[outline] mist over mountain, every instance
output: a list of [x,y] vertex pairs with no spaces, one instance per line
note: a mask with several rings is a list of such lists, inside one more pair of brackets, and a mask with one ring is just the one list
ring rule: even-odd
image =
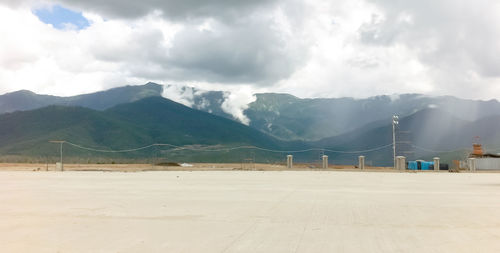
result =
[[[445,157],[444,162],[451,163],[451,159],[462,159],[464,153],[472,151],[472,143],[479,141],[487,152],[495,153],[500,151],[500,134],[498,130],[500,126],[500,115],[492,116],[473,121],[460,119],[443,110],[432,108],[427,108],[405,117],[400,118],[399,123],[396,128],[396,154],[405,156],[409,159],[420,159],[425,158],[429,159],[434,156]],[[338,149],[347,151],[354,150],[365,150],[386,145],[388,147],[366,153],[367,160],[378,164],[391,165],[392,152],[392,124],[384,121],[379,121],[341,135],[312,142],[312,146],[324,147],[326,149]],[[331,153],[332,158],[340,162],[346,162],[355,160],[358,154],[347,154]]]
[[[300,150],[314,148],[319,149],[306,152],[294,153],[296,161],[311,162],[318,161],[321,154],[328,154],[332,163],[353,164],[359,155],[365,155],[370,164],[391,166],[392,160],[392,125],[384,119],[373,121],[341,134],[316,141],[283,141],[257,129],[242,124],[236,121],[191,108],[158,96],[152,96],[128,103],[123,103],[102,111],[82,107],[66,106],[50,106],[34,110],[14,112],[0,115],[0,156],[18,155],[28,157],[41,157],[58,155],[57,146],[47,142],[51,140],[65,140],[85,146],[107,150],[134,148],[155,143],[167,143],[181,146],[194,145],[221,147],[232,147],[240,145],[251,145],[276,150]],[[462,119],[445,110],[434,108],[425,108],[401,119],[397,129],[397,152],[411,159],[426,157],[457,149],[469,149],[475,136],[480,136],[486,148],[500,147],[500,135],[497,130],[500,126],[500,115],[494,115],[475,120]],[[244,157],[253,156],[258,161],[279,161],[285,157],[288,152],[273,152],[254,150],[236,150],[229,152],[215,153],[177,152],[168,156],[172,158],[190,161],[241,161]],[[147,150],[129,154],[128,158],[142,158],[149,157],[153,151]],[[287,127],[300,125],[303,119],[288,119]],[[82,153],[70,147],[67,154],[81,157]],[[98,154],[102,157],[117,158],[128,157],[115,154]],[[299,100],[292,96],[278,95],[285,97],[279,101],[294,101]],[[86,157],[97,155],[86,151]],[[272,107],[266,107],[269,112],[276,109]],[[267,94],[272,97],[277,95]]]
[[243,114],[242,105],[231,99],[229,92],[217,91],[210,91],[198,89],[191,87],[167,84],[163,85],[150,82],[144,85],[128,86],[120,87],[98,92],[67,97],[37,94],[31,91],[23,90],[0,95],[0,114],[2,113],[35,109],[51,105],[80,106],[97,110],[104,110],[119,104],[136,101],[148,97],[158,97],[162,96],[192,108],[204,111],[220,116],[239,121],[246,121],[238,114]]
[[395,96],[379,96],[362,99],[346,98],[302,99],[286,94],[257,94],[257,100],[249,105],[249,109],[245,112],[251,120],[251,126],[283,139],[296,139],[315,140],[331,136],[339,135],[368,124],[383,120],[390,122],[392,115],[407,116],[428,108],[437,108],[462,120],[474,120],[485,117],[500,114],[500,103],[495,100],[486,101],[461,99],[453,97],[433,97],[414,94],[406,94]]
[[[500,103],[496,100],[487,101],[462,99],[449,96],[438,96],[434,97],[417,94],[406,94],[389,96],[385,95],[360,99],[350,98],[300,98],[287,94],[267,93],[255,94],[255,101],[243,105],[241,99],[231,97],[231,92],[223,91],[208,91],[185,86],[169,85],[161,85],[152,83],[138,86],[126,86],[112,89],[105,91],[69,97],[60,97],[36,94],[28,91],[21,91],[0,95],[0,113],[34,109],[49,105],[81,106],[98,110],[104,110],[119,104],[136,101],[142,98],[153,96],[162,96],[192,108],[241,122],[270,135],[285,140],[315,140],[340,135],[361,127],[367,124],[385,120],[389,123],[392,115],[407,116],[424,109],[431,108],[437,108],[452,115],[456,118],[471,121],[490,116],[500,115]],[[252,93],[246,96],[251,97]]]
[[[190,108],[167,99],[155,96],[120,105],[101,111],[81,107],[65,106],[50,106],[29,111],[20,111],[0,115],[0,156],[10,156],[41,157],[58,155],[58,146],[48,142],[52,140],[63,140],[88,147],[106,150],[118,150],[145,146],[155,143],[165,143],[181,146],[189,145],[222,146],[254,145],[266,148],[273,148],[286,147],[286,144],[259,131],[232,120]],[[127,156],[139,158],[150,157],[154,149],[144,150],[125,154],[101,153],[93,153],[76,149],[66,145],[66,155],[80,157],[90,154],[100,157],[113,157],[118,158]],[[207,160],[216,161],[220,157],[225,158],[224,154],[209,152]],[[206,158],[208,154],[196,154]],[[235,156],[234,153],[225,156]],[[166,149],[172,148],[167,145]]]
[[193,87],[173,85],[168,84],[163,86],[163,91],[162,95],[167,98],[182,104],[189,107],[200,110],[220,116],[231,119],[238,120],[238,119],[226,111],[224,109],[224,104],[227,100],[228,92],[218,91],[210,91],[198,89]]
[[[318,140],[348,133],[354,129],[379,126],[390,122],[393,114],[405,117],[426,109],[436,109],[459,120],[472,121],[487,117],[500,115],[500,103],[496,100],[487,101],[463,99],[450,96],[427,96],[419,94],[385,95],[360,99],[352,98],[299,98],[289,94],[269,93],[255,94],[256,100],[250,103],[244,113],[250,122],[250,126],[278,138],[286,140]],[[219,94],[219,98],[223,97],[223,92],[215,92],[207,96],[203,93],[195,94],[191,107],[213,113],[217,115],[233,119],[235,118],[221,110],[217,111],[213,108],[219,107],[221,103],[213,102],[209,103],[211,107],[205,107],[203,101],[213,101],[213,94]],[[447,122],[449,116],[443,115],[442,121]]]
[[[60,97],[36,94],[28,91],[19,91],[0,96],[0,112],[7,112],[35,109],[50,105],[59,105],[36,110],[39,116],[33,111],[19,112],[2,115],[4,134],[1,141],[9,147],[13,140],[25,144],[12,150],[30,150],[31,144],[37,142],[37,147],[45,147],[39,139],[66,137],[71,133],[80,136],[83,144],[100,147],[119,148],[148,144],[160,140],[170,143],[189,144],[225,145],[235,143],[269,146],[285,150],[315,147],[336,150],[364,150],[392,143],[391,116],[397,114],[401,119],[398,129],[401,139],[425,150],[406,147],[407,156],[422,157],[443,151],[469,147],[475,136],[479,136],[486,147],[500,147],[500,135],[496,132],[500,125],[500,103],[495,100],[484,101],[462,99],[448,96],[434,97],[415,94],[406,94],[395,96],[377,96],[363,99],[347,98],[315,98],[303,99],[287,94],[265,93],[255,95],[255,100],[243,107],[226,91],[207,91],[190,87],[149,83],[141,86],[126,86],[100,92],[70,97]],[[386,164],[391,162],[391,148],[371,152],[372,161]],[[355,159],[358,154],[332,154],[332,161],[346,162]],[[296,154],[297,159],[308,161],[318,158],[319,154]],[[238,110],[248,119],[248,127],[242,128]],[[206,125],[203,120],[212,121],[215,116],[218,123]],[[124,136],[111,131],[111,129],[122,129]],[[54,124],[49,130],[42,127],[48,124]],[[216,133],[230,134],[230,139]],[[160,97],[169,97],[177,103]],[[0,151],[5,153],[8,148],[4,147]],[[72,121],[74,125],[68,126]]]

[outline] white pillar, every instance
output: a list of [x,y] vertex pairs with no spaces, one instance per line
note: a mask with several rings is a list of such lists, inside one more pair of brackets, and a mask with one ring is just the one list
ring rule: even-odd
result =
[[405,170],[406,168],[406,157],[402,156],[397,156],[396,159],[396,168],[394,169],[399,170]]
[[439,171],[440,169],[440,159],[439,157],[435,157],[433,158],[434,162],[434,171]]
[[468,161],[469,171],[474,172],[476,172],[476,159],[474,158],[469,158]]
[[293,167],[293,155],[287,155],[287,168],[290,169]]
[[359,156],[358,159],[358,167],[360,170],[364,170],[365,168],[365,156]]
[[323,161],[322,167],[323,169],[327,169],[328,167],[328,157],[327,155],[323,155],[322,158],[322,163]]
[[56,171],[63,171],[63,164],[60,162],[56,162]]

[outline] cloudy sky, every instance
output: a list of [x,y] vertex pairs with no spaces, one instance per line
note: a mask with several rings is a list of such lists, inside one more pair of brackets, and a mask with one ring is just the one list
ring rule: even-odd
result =
[[495,0],[221,0],[42,0],[0,0],[0,94],[25,88],[40,93],[59,95],[71,95],[131,84],[141,84],[151,81],[194,86],[203,89],[235,90],[248,92],[287,92],[302,97],[336,97],[345,96],[364,97],[383,94],[414,93],[455,95],[460,97],[488,99],[500,97],[500,2]]

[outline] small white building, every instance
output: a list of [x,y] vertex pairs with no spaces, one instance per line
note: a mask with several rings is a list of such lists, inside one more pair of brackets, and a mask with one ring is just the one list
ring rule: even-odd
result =
[[473,144],[473,151],[470,156],[471,158],[475,158],[475,164],[476,170],[500,170],[500,154],[485,153],[482,148],[482,144]]
[[500,158],[496,157],[484,157],[480,158],[476,158],[476,170],[500,170]]

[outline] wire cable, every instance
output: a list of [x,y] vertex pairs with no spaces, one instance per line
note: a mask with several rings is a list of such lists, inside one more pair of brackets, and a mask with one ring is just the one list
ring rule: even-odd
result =
[[149,148],[154,146],[154,144],[149,145],[142,147],[130,149],[118,150],[109,150],[97,149],[86,147],[76,144],[66,141],[62,142],[65,143],[66,143],[72,146],[82,149],[90,151],[106,153],[121,153],[132,152],[141,150]]
[[205,152],[219,152],[236,150],[241,149],[255,149],[268,152],[281,153],[301,153],[313,151],[322,151],[332,153],[349,154],[366,153],[375,151],[383,149],[392,146],[392,144],[389,144],[369,149],[353,151],[335,150],[320,148],[314,148],[299,150],[280,150],[268,149],[256,146],[241,146],[224,148],[216,149],[209,149],[209,147],[201,148],[194,148],[183,146],[179,146],[171,144],[160,143],[152,144],[141,147],[129,149],[117,150],[98,149],[87,147],[73,143],[68,141],[63,142],[75,147],[90,151],[106,153],[120,153],[133,152],[142,150],[157,146],[167,146],[175,148],[169,151],[180,150],[198,151]]
[[436,150],[420,147],[416,145],[411,144],[411,146],[412,146],[417,149],[428,152],[437,153],[450,153],[458,151],[463,151],[469,149],[467,148],[462,148],[451,150],[446,151],[440,150]]

